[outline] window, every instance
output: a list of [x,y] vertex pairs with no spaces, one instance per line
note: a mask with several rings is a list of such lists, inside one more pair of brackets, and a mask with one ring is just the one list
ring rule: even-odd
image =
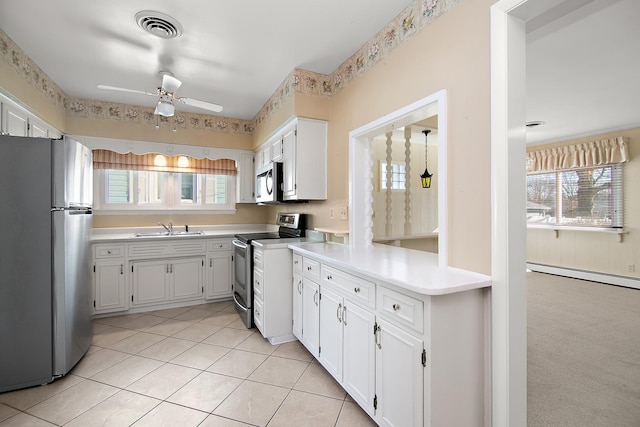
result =
[[139,210],[234,210],[235,201],[233,188],[235,184],[235,176],[225,175],[178,173],[130,170],[98,169],[95,172],[95,205],[96,210],[124,211]]
[[546,224],[553,225],[618,228],[623,226],[622,207],[623,190],[622,185],[622,165],[608,165],[604,167],[583,168],[527,175],[527,223],[532,224]]
[[[399,162],[391,162],[391,171],[392,175],[391,184],[391,190],[406,190],[406,174],[405,163]],[[380,191],[386,191],[387,185],[387,162],[380,162]]]

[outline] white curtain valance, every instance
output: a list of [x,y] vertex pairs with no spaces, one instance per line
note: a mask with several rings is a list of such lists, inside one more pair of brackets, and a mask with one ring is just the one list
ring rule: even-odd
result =
[[531,173],[567,169],[594,167],[608,164],[621,163],[629,161],[629,157],[627,145],[627,139],[623,137],[616,137],[607,139],[572,145],[562,146],[527,152],[527,173]]

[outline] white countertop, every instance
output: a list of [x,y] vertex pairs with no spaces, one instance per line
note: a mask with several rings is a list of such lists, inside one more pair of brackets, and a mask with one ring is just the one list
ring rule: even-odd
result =
[[[253,224],[235,224],[231,225],[219,225],[215,226],[207,225],[199,225],[189,226],[189,231],[200,231],[204,234],[182,236],[178,235],[166,236],[140,237],[132,237],[136,233],[151,233],[164,231],[161,226],[145,227],[102,228],[97,228],[93,229],[91,239],[92,243],[139,242],[162,240],[189,239],[216,238],[233,238],[236,234],[277,231],[278,227],[273,225]],[[174,225],[175,231],[184,231],[184,225]]]
[[288,246],[295,252],[313,257],[350,273],[371,278],[376,281],[388,283],[407,290],[426,295],[442,295],[491,286],[491,277],[486,275],[451,267],[439,268],[437,254],[378,244],[366,249],[352,249],[348,246],[334,243],[293,243]]

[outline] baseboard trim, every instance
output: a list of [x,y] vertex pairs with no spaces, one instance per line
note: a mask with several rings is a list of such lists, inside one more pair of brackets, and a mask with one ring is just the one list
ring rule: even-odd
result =
[[527,268],[534,271],[552,274],[574,278],[598,282],[619,286],[637,289],[640,289],[640,279],[609,274],[600,273],[554,266],[532,263],[527,263]]

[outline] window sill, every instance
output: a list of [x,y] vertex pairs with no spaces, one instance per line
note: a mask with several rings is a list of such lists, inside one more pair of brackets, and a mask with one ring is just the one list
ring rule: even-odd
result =
[[97,209],[92,212],[96,215],[168,215],[166,214],[175,215],[198,215],[202,214],[211,215],[216,215],[218,214],[227,215],[236,213],[236,209],[213,210],[199,209],[190,210],[184,209],[177,210],[163,209],[142,209],[120,210],[99,210]]
[[555,237],[558,238],[560,231],[569,231],[592,232],[602,233],[617,234],[619,237],[619,241],[623,243],[623,235],[628,234],[628,232],[625,232],[623,228],[597,227],[566,226],[552,225],[543,225],[527,224],[527,228],[530,229],[550,230],[555,232]]

